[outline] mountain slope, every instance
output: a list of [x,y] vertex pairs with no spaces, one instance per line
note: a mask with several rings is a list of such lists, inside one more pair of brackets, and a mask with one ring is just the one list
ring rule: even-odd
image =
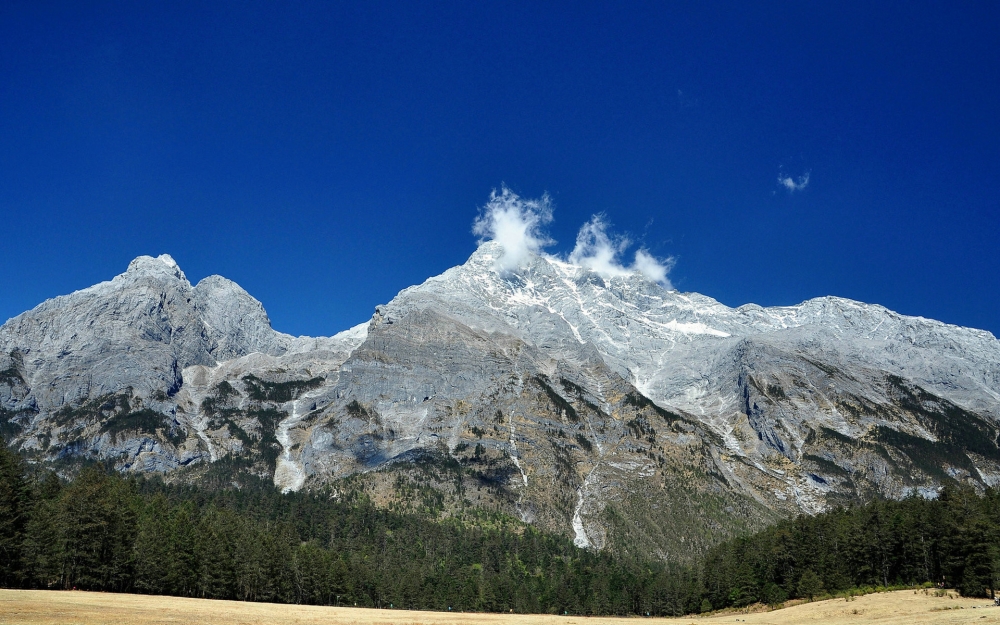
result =
[[124,470],[177,471],[178,479],[231,479],[242,471],[267,476],[286,491],[328,483],[365,490],[386,505],[428,507],[446,515],[467,506],[501,510],[574,537],[579,545],[654,552],[663,557],[696,553],[722,538],[786,515],[870,497],[930,493],[949,480],[989,486],[1000,480],[1000,342],[987,332],[897,314],[882,307],[827,296],[790,307],[726,307],[710,298],[663,289],[637,273],[610,278],[546,255],[533,255],[513,271],[497,270],[502,247],[488,241],[464,264],[402,292],[375,312],[370,322],[330,338],[291,337],[273,331],[261,304],[233,283],[215,275],[192,287],[169,257],[141,257],[113,281],[45,303],[0,327],[2,427],[14,444],[41,459],[109,458]]
[[305,350],[323,354],[343,348],[341,339],[296,338],[273,331],[262,305],[233,282],[213,275],[193,287],[171,257],[165,256],[136,258],[124,273],[107,282],[48,301],[0,326],[0,367],[7,372],[0,382],[0,407],[5,429],[23,449],[38,451],[47,459],[84,455],[120,459],[121,467],[160,471],[211,458],[210,449],[192,437],[198,427],[190,421],[198,416],[179,407],[180,390],[191,384],[183,372],[251,355],[278,358]]

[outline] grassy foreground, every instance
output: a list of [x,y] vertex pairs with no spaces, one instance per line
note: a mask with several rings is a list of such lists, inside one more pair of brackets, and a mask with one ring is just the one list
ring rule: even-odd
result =
[[199,623],[224,625],[291,624],[379,625],[398,624],[431,625],[469,625],[481,623],[510,624],[635,624],[637,620],[662,622],[707,624],[739,622],[780,625],[807,623],[842,624],[872,623],[908,625],[962,623],[1000,623],[1000,611],[989,600],[962,598],[953,593],[941,598],[930,592],[908,590],[862,596],[850,601],[835,599],[798,605],[774,611],[748,614],[729,612],[710,616],[669,619],[648,619],[537,615],[467,614],[290,605],[74,591],[0,590],[0,624],[65,625],[154,625],[184,623]]

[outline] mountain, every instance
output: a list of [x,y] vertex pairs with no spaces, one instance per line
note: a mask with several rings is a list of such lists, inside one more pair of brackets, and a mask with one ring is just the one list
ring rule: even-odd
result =
[[192,287],[170,256],[138,258],[114,280],[46,302],[0,326],[0,427],[12,445],[37,460],[70,466],[82,457],[109,460],[122,471],[163,471],[169,479],[239,484],[240,476],[257,475],[288,491],[329,485],[335,494],[361,489],[380,505],[453,516],[471,510],[500,511],[572,536],[579,545],[683,558],[699,553],[720,540],[791,514],[817,512],[837,504],[916,493],[933,496],[944,482],[962,482],[980,489],[1000,482],[1000,343],[989,333],[895,313],[879,306],[826,296],[789,307],[727,307],[703,295],[666,290],[638,273],[609,277],[546,255],[534,254],[514,270],[499,270],[500,244],[487,241],[464,264],[403,291],[361,325],[329,338],[292,337],[273,331],[262,305],[233,282],[214,275]]
[[155,258],[143,256],[131,262],[126,272],[107,282],[48,301],[0,326],[0,408],[4,430],[23,450],[40,452],[39,458],[53,459],[85,455],[119,459],[120,468],[147,471],[163,471],[211,458],[211,443],[189,436],[197,431],[190,422],[198,417],[177,404],[178,392],[191,386],[183,374],[186,368],[236,361],[247,356],[258,359],[280,357],[293,363],[298,352],[308,351],[312,358],[323,359],[340,350],[349,350],[352,342],[337,337],[321,339],[296,338],[273,331],[263,306],[236,284],[217,275],[206,278],[193,287],[170,255]]

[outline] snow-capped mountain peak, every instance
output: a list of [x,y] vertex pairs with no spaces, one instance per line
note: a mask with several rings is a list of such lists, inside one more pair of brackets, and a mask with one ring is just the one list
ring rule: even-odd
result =
[[723,532],[736,532],[769,515],[817,511],[836,501],[932,492],[948,479],[980,487],[1000,483],[1000,343],[990,333],[899,314],[880,306],[836,297],[815,298],[794,306],[731,308],[709,297],[669,289],[638,269],[608,272],[525,248],[513,264],[499,243],[487,241],[464,263],[401,292],[365,322],[330,338],[292,337],[273,330],[262,304],[231,280],[211,275],[193,287],[170,256],[137,258],[115,279],[44,303],[0,326],[0,428],[37,461],[88,456],[114,460],[122,470],[173,471],[232,458],[231,471],[270,476],[281,489],[307,488],[353,476],[389,498],[400,497],[378,471],[409,475],[412,460],[443,458],[459,468],[463,504],[474,491],[476,502],[573,535],[578,544],[599,547],[616,539],[602,512],[609,506],[645,533],[648,547],[663,553],[689,548],[704,534],[664,530],[679,524],[697,529],[707,513]]

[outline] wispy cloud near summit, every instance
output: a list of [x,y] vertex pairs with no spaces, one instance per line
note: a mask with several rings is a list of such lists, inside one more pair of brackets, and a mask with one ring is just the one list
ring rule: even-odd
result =
[[[479,237],[480,243],[489,240],[497,241],[504,249],[503,255],[496,260],[497,271],[511,271],[522,265],[532,254],[544,254],[543,248],[555,243],[544,231],[544,227],[554,219],[551,199],[545,194],[539,200],[523,199],[504,185],[498,193],[495,189],[473,224],[473,233]],[[641,247],[636,251],[632,265],[625,265],[621,258],[632,244],[628,237],[608,234],[608,225],[603,215],[594,215],[578,232],[574,248],[565,260],[571,263],[591,270],[606,278],[638,273],[668,289],[673,288],[668,278],[668,273],[674,262],[673,258],[659,259]]]
[[595,215],[582,227],[577,236],[576,244],[568,259],[571,263],[588,268],[607,278],[626,275],[637,272],[667,288],[673,288],[666,276],[674,260],[669,259],[661,260],[656,258],[643,249],[639,249],[635,254],[634,264],[625,267],[620,258],[631,245],[631,241],[625,236],[612,236],[607,233],[608,227],[602,215]]
[[540,200],[524,200],[504,185],[499,192],[495,190],[491,192],[490,198],[473,224],[473,233],[480,237],[480,241],[493,240],[501,244],[504,249],[504,254],[497,262],[497,270],[510,271],[522,264],[533,253],[540,253],[543,247],[554,243],[543,231],[543,227],[552,221],[552,210],[550,198],[544,194]]

